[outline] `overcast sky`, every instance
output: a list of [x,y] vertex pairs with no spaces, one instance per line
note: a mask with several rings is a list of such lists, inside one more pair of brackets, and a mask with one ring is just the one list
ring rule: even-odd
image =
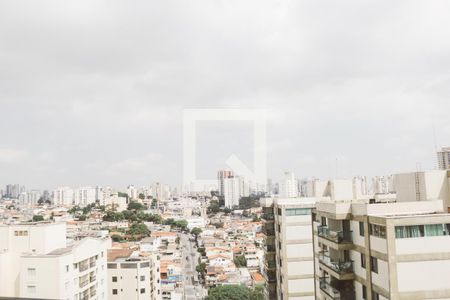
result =
[[[178,184],[182,182],[182,108],[225,107],[265,108],[269,111],[268,130],[268,175],[277,180],[285,170],[294,171],[298,177],[350,177],[356,175],[378,175],[415,170],[418,162],[424,170],[436,167],[433,126],[438,146],[450,146],[450,1],[211,1],[28,1],[0,1],[0,184],[19,183],[31,188],[53,188],[60,185],[107,185],[123,187],[129,184],[140,186],[156,181]],[[252,134],[245,122],[230,124],[212,124],[201,123],[198,136],[199,175],[214,178],[216,170],[232,152],[251,163]]]

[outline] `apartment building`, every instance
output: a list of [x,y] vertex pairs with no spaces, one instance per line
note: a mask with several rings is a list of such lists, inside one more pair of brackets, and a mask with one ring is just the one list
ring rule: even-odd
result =
[[299,181],[295,178],[295,174],[291,172],[285,172],[284,175],[284,179],[280,182],[279,189],[279,193],[280,197],[285,198],[295,198],[299,196]]
[[266,297],[269,299],[287,299],[310,300],[314,299],[314,277],[312,224],[311,211],[315,206],[316,198],[262,198],[260,202],[263,209],[263,232],[265,235],[265,249],[263,275],[266,281]]
[[437,153],[438,164],[438,168],[442,170],[446,170],[450,169],[450,147],[443,147],[440,152],[439,150]]
[[158,263],[155,256],[147,255],[140,255],[139,251],[135,251],[128,249],[112,249],[108,251],[108,299],[116,300],[125,299],[125,300],[132,299],[161,299],[161,292],[159,288]]
[[441,199],[432,201],[423,201],[388,203],[345,201],[340,202],[322,201],[318,202],[313,213],[314,242],[315,284],[317,299],[365,299],[369,300],[388,299],[439,299],[450,298],[450,289],[448,277],[448,271],[450,267],[450,215],[443,212]]
[[450,171],[444,170],[431,170],[427,171],[413,172],[394,175],[394,184],[397,202],[412,201],[418,201],[441,200],[443,201],[443,207],[444,211],[448,211],[450,204]]
[[71,244],[66,244],[66,227],[64,223],[26,223],[28,224],[6,225],[0,225],[0,244],[2,248],[0,252],[0,295],[7,297],[18,297],[36,299],[106,299],[106,251],[110,244],[110,239],[99,239],[87,238]]

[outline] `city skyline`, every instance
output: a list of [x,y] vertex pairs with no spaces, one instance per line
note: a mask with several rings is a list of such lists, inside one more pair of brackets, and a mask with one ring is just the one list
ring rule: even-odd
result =
[[[390,174],[394,171],[413,171],[419,162],[423,170],[435,168],[435,146],[448,146],[450,131],[448,92],[450,40],[442,28],[450,28],[447,2],[389,2],[389,11],[383,2],[372,3],[370,10],[356,1],[328,4],[250,2],[237,4],[204,2],[188,3],[141,3],[139,9],[131,3],[87,5],[80,3],[52,5],[48,2],[32,3],[25,9],[16,2],[6,1],[1,3],[0,24],[13,30],[0,32],[1,72],[0,102],[2,106],[0,156],[0,183],[19,182],[37,188],[62,185],[85,185],[95,182],[101,185],[119,186],[125,179],[138,185],[156,180],[179,185],[182,181],[182,114],[184,108],[247,107],[266,108],[270,113],[267,123],[268,171],[274,179],[281,178],[284,171],[291,170],[300,176],[326,178],[335,177],[338,158],[338,177]],[[214,164],[223,157],[216,157],[212,147],[206,151],[205,161]],[[216,148],[227,149],[231,144],[223,138]],[[234,138],[239,141],[245,138],[244,133]],[[227,136],[226,126],[219,133]]]

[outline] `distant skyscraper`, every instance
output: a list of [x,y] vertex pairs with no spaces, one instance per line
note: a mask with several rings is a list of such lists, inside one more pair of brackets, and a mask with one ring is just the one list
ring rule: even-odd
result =
[[290,172],[286,172],[284,173],[285,177],[284,179],[281,183],[279,189],[279,193],[280,197],[287,198],[289,198],[298,197],[299,193],[299,186],[298,181],[295,177],[294,173]]
[[223,170],[218,172],[218,187],[219,195],[224,195],[224,179],[234,177],[234,175],[233,171],[229,171]]
[[438,161],[438,168],[442,170],[445,170],[450,169],[450,147],[444,147],[446,148],[442,148],[440,152],[439,150],[437,153]]

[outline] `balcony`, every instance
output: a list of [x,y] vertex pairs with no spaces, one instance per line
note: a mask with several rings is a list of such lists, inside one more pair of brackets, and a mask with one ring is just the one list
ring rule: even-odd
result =
[[93,297],[97,294],[97,290],[95,289],[91,289],[90,292],[90,297]]
[[276,247],[273,245],[266,245],[265,247],[265,251],[268,252],[276,252]]
[[273,221],[274,219],[274,214],[272,213],[265,213],[262,215],[262,219],[268,221]]
[[352,231],[335,231],[331,230],[326,226],[319,226],[318,229],[318,236],[326,239],[339,244],[342,243],[350,243],[352,242],[351,235]]
[[90,261],[90,268],[92,268],[96,266],[96,261],[92,261],[91,263]]
[[337,300],[341,299],[345,299],[343,298],[341,298],[341,294],[340,291],[331,286],[330,282],[328,278],[320,278],[320,289],[326,294],[333,299]]
[[266,259],[265,264],[266,268],[269,269],[275,269],[276,267],[276,262],[272,260],[269,261],[267,260]]
[[329,253],[330,252],[323,252],[319,254],[319,262],[339,274],[345,274],[352,273],[353,271],[353,262],[351,261],[334,261],[330,258]]
[[90,276],[90,282],[92,282],[96,280],[96,276],[95,275],[91,275],[93,276]]
[[86,264],[81,265],[80,263],[79,270],[81,272],[83,272],[87,270],[88,268],[89,270],[89,266],[90,265]]
[[89,285],[89,279],[84,279],[86,280],[80,281],[79,286],[80,288],[85,287],[88,283]]

